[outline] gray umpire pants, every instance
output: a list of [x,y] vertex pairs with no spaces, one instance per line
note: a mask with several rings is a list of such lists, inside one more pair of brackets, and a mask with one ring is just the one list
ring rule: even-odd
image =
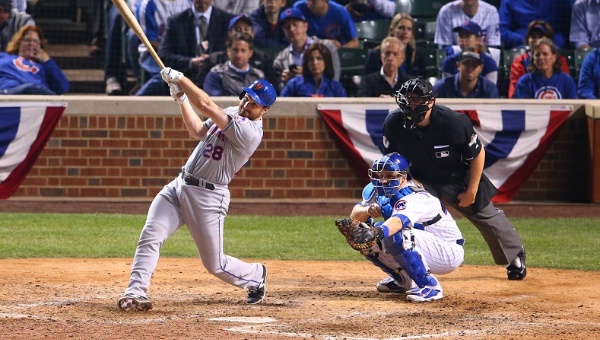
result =
[[495,263],[499,265],[506,265],[514,259],[523,248],[523,243],[520,236],[506,216],[503,211],[495,207],[491,201],[478,210],[470,206],[465,208],[460,206],[457,197],[460,192],[464,191],[464,187],[460,184],[439,186],[433,186],[423,183],[425,189],[440,199],[445,204],[455,209],[471,222],[479,231],[488,245],[493,257]]

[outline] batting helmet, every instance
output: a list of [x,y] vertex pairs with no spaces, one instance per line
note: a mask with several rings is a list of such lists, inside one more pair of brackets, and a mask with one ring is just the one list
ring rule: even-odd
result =
[[428,102],[435,99],[433,88],[430,82],[425,79],[419,78],[415,78],[404,82],[400,89],[396,93],[395,98],[397,103],[400,108],[400,113],[404,114],[404,128],[415,128],[417,124],[423,120],[429,108]]
[[241,100],[246,93],[258,104],[266,107],[270,107],[276,101],[277,97],[276,91],[273,86],[267,80],[261,79],[257,80],[248,87],[243,87],[243,90],[239,97]]
[[[409,162],[402,156],[395,152],[394,153],[390,153],[374,161],[371,168],[368,173],[371,180],[371,182],[376,189],[379,196],[393,197],[399,190],[401,176],[406,175],[408,178],[409,166]],[[384,175],[383,171],[387,171]]]

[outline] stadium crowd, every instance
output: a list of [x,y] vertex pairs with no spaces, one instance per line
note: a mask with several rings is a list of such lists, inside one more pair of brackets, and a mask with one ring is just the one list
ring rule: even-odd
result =
[[[467,0],[439,1],[359,0],[258,0],[236,1],[198,0],[127,0],[128,4],[164,64],[182,71],[200,87],[220,95],[235,95],[237,87],[247,86],[258,78],[265,78],[275,84],[280,95],[321,97],[334,96],[390,96],[406,78],[425,77],[432,82],[439,97],[472,98],[521,98],[554,99],[578,98],[597,99],[600,95],[600,58],[597,49],[600,45],[600,0],[503,0],[497,1]],[[107,95],[170,95],[160,78],[158,65],[109,0],[90,1],[93,33],[89,49],[90,55],[103,55],[105,90]],[[0,0],[0,63],[21,58],[18,51],[6,52],[7,46],[23,26],[35,26],[35,19],[27,12],[28,0]],[[132,91],[124,91],[124,85],[129,74],[138,82]],[[15,93],[7,87],[8,82],[0,82],[0,93]],[[29,58],[41,65],[52,60],[46,53],[41,60]],[[365,33],[376,27],[383,27],[376,37]],[[37,85],[47,86],[53,79],[39,79]],[[434,33],[427,34],[426,27],[434,27]]]

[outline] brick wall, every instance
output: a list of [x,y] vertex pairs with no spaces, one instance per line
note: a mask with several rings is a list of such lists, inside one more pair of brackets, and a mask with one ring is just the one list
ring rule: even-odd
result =
[[[159,104],[145,102],[142,109],[135,100],[130,108],[122,103],[112,104],[99,102],[87,104],[93,106],[84,108],[69,104],[70,112],[65,113],[46,147],[28,176],[13,197],[19,198],[32,197],[134,198],[147,199],[152,197],[178,173],[197,143],[189,137],[175,106],[166,99]],[[290,103],[278,108],[281,114],[270,113],[265,116],[265,132],[263,141],[248,163],[237,175],[230,187],[233,198],[322,199],[346,199],[359,196],[365,182],[355,171],[333,135],[315,112],[315,103],[303,101]],[[581,109],[562,127],[550,149],[518,194],[515,200],[534,201],[589,202],[591,177],[590,152],[586,116]],[[168,105],[170,112],[163,112],[164,105]],[[112,110],[118,111],[111,113],[95,113]],[[151,110],[146,114],[136,112]]]

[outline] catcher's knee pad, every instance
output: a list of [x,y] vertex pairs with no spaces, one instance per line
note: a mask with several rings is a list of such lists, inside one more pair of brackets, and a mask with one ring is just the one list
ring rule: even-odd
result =
[[403,252],[401,256],[403,264],[403,268],[408,274],[411,279],[421,288],[425,286],[437,286],[437,281],[434,277],[430,275],[430,271],[426,267],[420,255],[416,250],[411,249]]

